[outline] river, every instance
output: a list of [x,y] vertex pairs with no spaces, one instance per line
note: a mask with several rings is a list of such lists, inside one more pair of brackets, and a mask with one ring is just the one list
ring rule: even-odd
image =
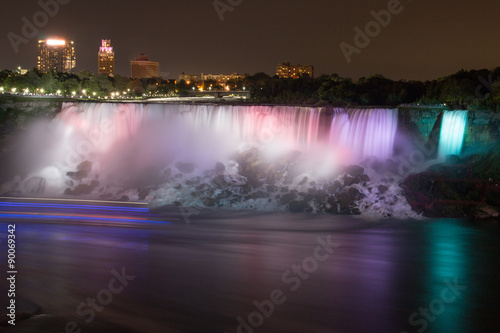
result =
[[[314,214],[262,213],[239,211],[205,210],[192,213],[169,211],[163,212],[156,223],[113,226],[105,223],[63,223],[16,221],[17,269],[16,292],[17,312],[40,306],[40,314],[25,320],[17,319],[15,328],[7,327],[5,332],[246,332],[398,333],[403,332],[500,332],[499,310],[500,248],[498,223],[479,225],[462,220],[446,219],[400,220]],[[3,236],[0,248],[3,259],[7,251],[7,219],[0,226]],[[0,286],[6,291],[6,280],[2,279]],[[2,306],[6,304],[6,297],[1,295]]]

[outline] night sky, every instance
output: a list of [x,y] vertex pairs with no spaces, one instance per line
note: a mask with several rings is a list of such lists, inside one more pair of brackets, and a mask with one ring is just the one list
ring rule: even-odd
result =
[[37,1],[21,0],[10,1],[1,0],[0,69],[31,68],[36,66],[36,52],[37,40],[56,35],[76,42],[77,70],[97,71],[97,53],[102,39],[111,39],[116,53],[116,73],[130,76],[130,60],[144,52],[152,60],[160,62],[160,73],[165,78],[175,78],[183,71],[190,74],[211,73],[254,73],[262,71],[273,75],[277,64],[286,59],[294,63],[315,65],[315,75],[336,73],[354,79],[379,73],[393,79],[432,79],[451,74],[461,69],[495,68],[500,65],[500,0],[484,0],[476,2],[469,0],[401,0],[401,13],[393,15],[390,23],[371,39],[370,44],[352,56],[352,62],[348,64],[339,46],[343,42],[353,45],[356,25],[364,30],[366,24],[374,19],[370,12],[386,9],[393,0],[360,1],[354,0],[219,0],[223,3],[241,3],[223,14],[223,22],[214,7],[214,0],[166,0],[144,1],[64,0],[55,17],[49,17],[47,24],[39,28],[38,34],[19,46],[19,53],[15,52],[8,37],[9,31],[22,37],[23,16],[33,23],[33,15],[42,10]]

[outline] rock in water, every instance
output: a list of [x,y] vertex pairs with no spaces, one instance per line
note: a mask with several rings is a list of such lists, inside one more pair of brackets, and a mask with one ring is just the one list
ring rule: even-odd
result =
[[181,162],[177,163],[176,162],[175,166],[179,171],[185,174],[187,174],[191,173],[195,171],[195,164],[193,163],[179,163]]
[[360,166],[356,165],[352,165],[345,168],[345,172],[350,175],[354,177],[358,177],[362,175],[364,172],[364,168]]
[[336,193],[340,190],[342,189],[342,184],[338,181],[337,180],[333,182],[333,184],[327,187],[327,192],[331,194]]
[[357,201],[362,199],[366,196],[354,188],[349,188],[348,190],[340,193],[337,196],[340,206],[340,214],[347,215],[358,215],[361,213],[357,207]]
[[216,199],[212,198],[207,198],[203,200],[203,204],[208,207],[214,207],[216,204]]
[[292,201],[291,203],[290,201],[289,208],[290,212],[294,213],[307,212],[308,212],[312,209],[306,201]]
[[362,174],[359,178],[362,182],[366,182],[370,181],[370,177],[368,175],[364,174]]
[[359,184],[361,182],[360,178],[356,177],[350,177],[346,174],[343,178],[344,184],[345,187],[350,186],[354,184]]
[[46,180],[44,178],[40,177],[31,177],[25,181],[23,185],[25,193],[38,194],[43,193],[45,189],[46,184]]
[[284,205],[289,203],[293,200],[297,198],[297,195],[294,193],[287,193],[283,195],[282,195],[280,199],[280,204]]
[[380,185],[379,184],[378,189],[381,194],[384,194],[388,189],[388,187],[384,185]]
[[87,173],[87,174],[91,172],[92,167],[92,163],[89,161],[84,161],[77,166],[77,170],[79,171],[83,171]]
[[71,194],[76,195],[82,195],[89,194],[92,192],[93,188],[91,185],[84,184],[80,184],[73,190]]
[[143,188],[139,190],[138,193],[139,200],[143,200],[148,196],[151,191],[151,188]]
[[212,180],[211,185],[219,189],[224,189],[230,186],[231,185],[226,179],[224,176],[225,175],[218,175]]
[[303,185],[307,183],[308,179],[308,178],[306,175],[303,179],[298,185]]
[[484,219],[499,218],[500,214],[495,208],[487,205],[481,205],[483,206],[479,206],[475,209],[473,211],[472,215],[474,219]]
[[74,180],[81,181],[81,180],[89,175],[91,171],[92,167],[92,163],[89,161],[85,161],[80,163],[77,167],[77,171],[75,172],[68,172],[65,174]]
[[218,174],[223,173],[226,169],[225,165],[219,162],[217,162],[215,166],[215,172]]
[[246,198],[247,199],[254,199],[269,198],[269,193],[260,190],[256,192],[251,194],[251,195]]

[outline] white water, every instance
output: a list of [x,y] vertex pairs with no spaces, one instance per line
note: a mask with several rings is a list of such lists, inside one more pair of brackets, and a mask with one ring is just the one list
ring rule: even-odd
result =
[[[51,143],[30,156],[37,168],[27,177],[42,177],[46,182],[44,195],[61,195],[67,187],[74,188],[77,184],[67,176],[66,172],[75,172],[78,165],[85,160],[92,161],[92,173],[81,180],[81,184],[88,184],[93,180],[100,182],[94,193],[98,196],[105,193],[114,193],[114,199],[126,194],[131,200],[138,200],[137,189],[153,183],[141,185],[141,181],[151,176],[160,176],[157,188],[145,199],[170,204],[178,200],[185,205],[202,205],[199,197],[191,195],[196,186],[188,183],[195,177],[201,178],[201,183],[209,184],[213,179],[215,162],[221,162],[226,166],[225,177],[232,183],[244,182],[234,159],[236,155],[252,147],[257,148],[264,162],[280,164],[292,152],[300,159],[293,162],[300,165],[292,183],[277,185],[307,193],[310,181],[327,182],[342,179],[337,175],[331,176],[339,166],[359,163],[365,159],[374,157],[384,159],[391,158],[397,124],[397,109],[335,109],[333,116],[327,116],[324,109],[305,107],[159,104],[65,103],[59,115],[45,127],[45,142]],[[397,210],[407,214],[410,210],[399,187],[390,185],[384,199],[367,187],[376,188],[380,183],[370,174],[372,180],[364,187],[358,185],[354,186],[367,196],[360,210],[369,214],[387,214],[397,216]],[[271,194],[271,199],[252,199],[228,204],[235,208],[283,209],[276,194]],[[175,166],[177,162],[196,164],[196,172],[180,175]],[[163,170],[173,169],[172,177],[163,177]],[[308,177],[309,183],[299,184],[304,177]]]
[[392,157],[394,142],[397,127],[398,109],[353,109],[346,112],[336,114],[332,120],[330,131],[330,144],[332,148],[340,153],[342,162],[358,163],[364,159],[370,157],[376,157],[380,159],[386,159]]
[[444,158],[448,155],[459,155],[461,152],[463,144],[468,112],[466,111],[445,111],[443,115],[440,135],[439,148],[439,157]]
[[128,163],[129,168],[136,164],[140,166],[155,165],[174,160],[197,163],[202,166],[212,166],[214,162],[227,160],[233,152],[255,146],[262,147],[273,157],[290,150],[306,151],[320,145],[319,131],[320,109],[315,108],[252,106],[248,107],[236,106],[161,104],[65,104],[59,116],[55,119],[56,129],[60,134],[61,140],[58,150],[74,157],[73,167],[87,159],[99,160],[107,164]]
[[239,106],[160,104],[115,104],[67,103],[54,122],[59,144],[52,148],[55,162],[73,167],[87,159],[102,162],[104,168],[112,170],[125,163],[129,172],[152,165],[162,167],[173,160],[192,162],[207,168],[219,161],[227,161],[235,151],[241,151],[250,147],[258,147],[270,159],[277,159],[293,150],[301,152],[316,162],[318,167],[331,168],[341,165],[356,164],[369,157],[391,158],[397,124],[397,109],[354,109],[350,110],[336,109],[331,121],[330,130],[320,131],[321,108],[274,106]]

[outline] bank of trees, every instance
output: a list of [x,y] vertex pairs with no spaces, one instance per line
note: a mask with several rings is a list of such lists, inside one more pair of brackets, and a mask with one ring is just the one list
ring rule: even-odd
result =
[[40,73],[36,68],[23,74],[6,70],[0,72],[0,86],[4,92],[12,92],[34,94],[42,94],[47,95],[51,94],[65,96],[80,96],[84,95],[97,98],[115,95],[136,97],[153,94],[174,94],[177,88],[174,82],[158,78],[138,80],[134,80],[120,75],[111,76],[100,74],[96,74],[89,71],[83,71],[76,73],[58,73],[54,72]]
[[446,104],[457,107],[479,108],[500,111],[500,67],[493,70],[474,70],[468,71],[462,70],[452,75],[437,79],[423,82],[419,81],[392,80],[380,75],[375,75],[367,78],[363,77],[356,81],[338,76],[337,74],[325,75],[313,79],[307,76],[296,79],[281,79],[260,73],[245,78],[245,85],[252,89],[254,101],[265,103],[295,104],[336,105],[340,106],[371,105],[392,106],[417,103],[424,104]]
[[[240,90],[244,88],[252,92],[253,101],[259,103],[352,106],[366,106],[370,105],[391,106],[416,103],[427,104],[446,104],[457,107],[479,108],[500,111],[500,67],[490,70],[461,70],[454,74],[441,78],[424,82],[418,81],[393,80],[380,75],[371,76],[367,78],[363,77],[355,81],[349,78],[343,78],[336,74],[320,76],[316,78],[305,76],[298,79],[282,79],[261,73],[246,76],[244,80],[231,81],[221,85],[216,82],[204,81],[203,88]],[[22,74],[6,70],[0,72],[0,88],[5,92],[15,91],[19,93],[27,92],[33,94],[55,94],[65,96],[84,95],[103,98],[111,95],[133,97],[160,95],[164,96],[181,95],[198,88],[194,82],[187,83],[183,81],[177,82],[160,78],[136,80],[118,75],[111,77],[84,71],[75,74],[67,73],[41,73],[34,69]]]

